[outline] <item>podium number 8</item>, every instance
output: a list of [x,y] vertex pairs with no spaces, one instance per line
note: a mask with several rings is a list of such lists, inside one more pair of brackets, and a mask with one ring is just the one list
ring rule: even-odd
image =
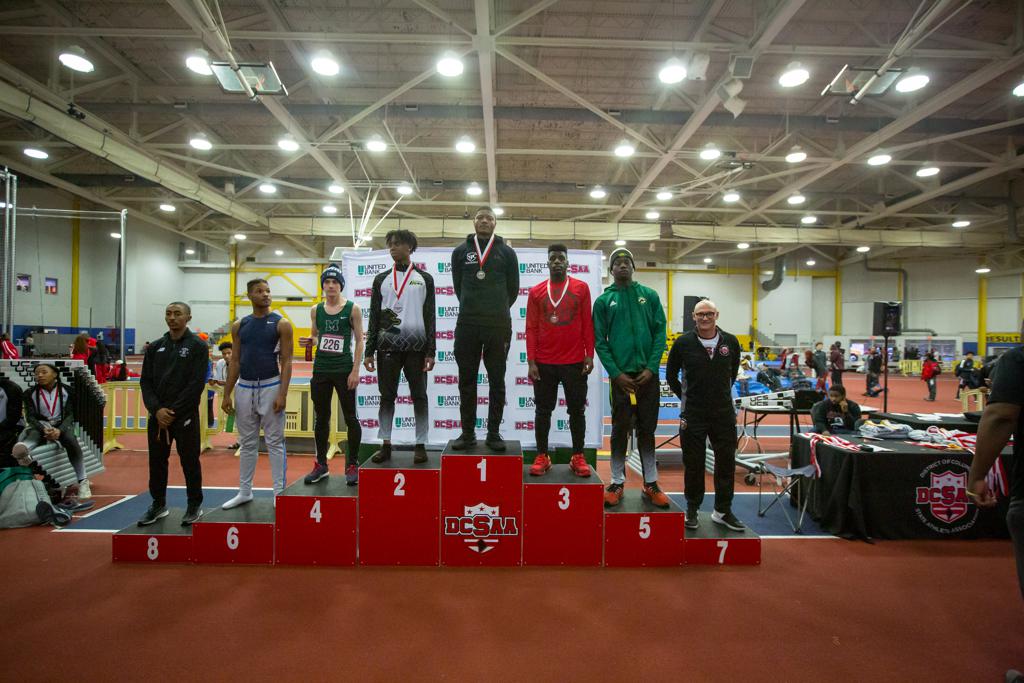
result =
[[396,485],[393,496],[405,496],[404,486],[405,482],[405,477],[403,473],[397,472],[394,478],[394,482]]
[[562,510],[568,510],[570,503],[570,490],[566,487],[562,487],[558,492],[561,498],[558,503],[558,507]]
[[237,549],[239,545],[238,527],[231,526],[227,531],[226,541],[228,549],[233,550]]
[[641,516],[639,523],[639,537],[642,539],[646,539],[650,537],[651,533],[650,520],[650,516]]
[[718,564],[724,564],[724,560],[729,541],[725,540],[721,540],[717,542],[717,546],[721,549],[718,560]]
[[480,482],[486,482],[486,463],[487,463],[486,459],[482,458],[480,462],[478,463],[477,467],[480,471]]
[[147,556],[149,560],[155,560],[159,557],[158,543],[158,539],[155,537],[149,537],[147,547]]

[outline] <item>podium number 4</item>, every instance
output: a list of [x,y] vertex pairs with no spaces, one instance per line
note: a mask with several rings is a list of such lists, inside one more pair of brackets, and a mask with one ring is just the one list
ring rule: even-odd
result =
[[156,537],[149,537],[147,547],[147,556],[149,560],[155,560],[159,557],[158,540]]
[[315,499],[309,514],[310,518],[315,520],[315,523],[320,524],[322,516],[320,499]]
[[641,516],[639,523],[639,537],[642,539],[646,539],[650,537],[651,533],[650,520],[650,516]]
[[396,486],[394,490],[394,496],[405,496],[404,485],[406,480],[404,474],[400,472],[396,472],[394,479]]
[[487,461],[483,457],[477,465],[477,467],[480,471],[480,482],[486,482],[486,467]]
[[717,545],[721,550],[718,561],[719,564],[724,564],[724,560],[729,541],[725,540],[721,540],[717,542]]

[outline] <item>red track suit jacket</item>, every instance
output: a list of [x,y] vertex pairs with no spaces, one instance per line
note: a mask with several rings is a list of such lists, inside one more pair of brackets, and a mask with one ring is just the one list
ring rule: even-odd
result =
[[[590,289],[583,281],[567,276],[567,283],[551,283],[551,297],[560,304],[555,310],[547,292],[548,280],[531,288],[528,295],[526,322],[527,359],[541,364],[560,365],[580,363],[587,357],[592,357],[594,352],[594,333]],[[568,287],[564,297],[559,301],[563,287]],[[557,322],[552,323],[550,319],[553,314],[557,315]]]

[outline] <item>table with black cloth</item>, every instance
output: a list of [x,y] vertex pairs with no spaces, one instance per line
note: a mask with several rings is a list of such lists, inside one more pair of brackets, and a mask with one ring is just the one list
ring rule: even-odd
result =
[[949,430],[958,430],[970,433],[976,433],[978,428],[978,421],[973,421],[964,416],[956,417],[941,416],[939,420],[928,420],[919,418],[915,414],[899,413],[878,413],[870,418],[875,421],[886,420],[896,423],[905,424],[916,430],[925,430],[931,426],[937,426]]
[[[866,441],[859,436],[843,435],[844,439],[856,444],[878,445],[892,450],[884,452],[850,451],[821,442],[816,445],[816,458],[822,472],[811,488],[808,511],[824,530],[845,538],[875,539],[1003,538],[1008,536],[1005,520],[1009,498],[1000,495],[996,508],[979,508],[966,497],[965,489],[972,456],[970,452],[938,450],[907,442],[894,440]],[[793,468],[810,464],[810,439],[800,436],[792,440],[791,455]],[[1002,452],[1001,459],[1008,475],[1012,450],[1008,448]]]

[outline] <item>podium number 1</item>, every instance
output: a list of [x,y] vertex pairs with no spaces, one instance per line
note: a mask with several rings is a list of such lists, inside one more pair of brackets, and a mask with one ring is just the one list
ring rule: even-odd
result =
[[394,478],[394,482],[396,485],[393,496],[405,496],[404,486],[405,482],[405,475],[401,472],[397,472]]
[[310,518],[315,520],[315,523],[320,524],[322,516],[321,508],[320,499],[315,499],[309,514]]
[[642,539],[646,539],[650,537],[651,533],[650,520],[650,516],[641,516],[639,523],[639,537]]
[[155,560],[159,557],[158,540],[156,537],[149,537],[147,547],[147,556],[149,560]]
[[477,465],[477,467],[480,471],[480,482],[486,482],[486,459],[483,457]]
[[233,550],[238,548],[239,544],[238,527],[232,526],[227,530],[226,541],[228,549]]
[[562,510],[568,510],[570,503],[570,490],[566,487],[562,487],[558,492],[561,498],[558,503],[558,507]]
[[717,542],[717,546],[721,549],[718,560],[718,564],[724,564],[724,560],[729,541],[725,540],[721,540]]

